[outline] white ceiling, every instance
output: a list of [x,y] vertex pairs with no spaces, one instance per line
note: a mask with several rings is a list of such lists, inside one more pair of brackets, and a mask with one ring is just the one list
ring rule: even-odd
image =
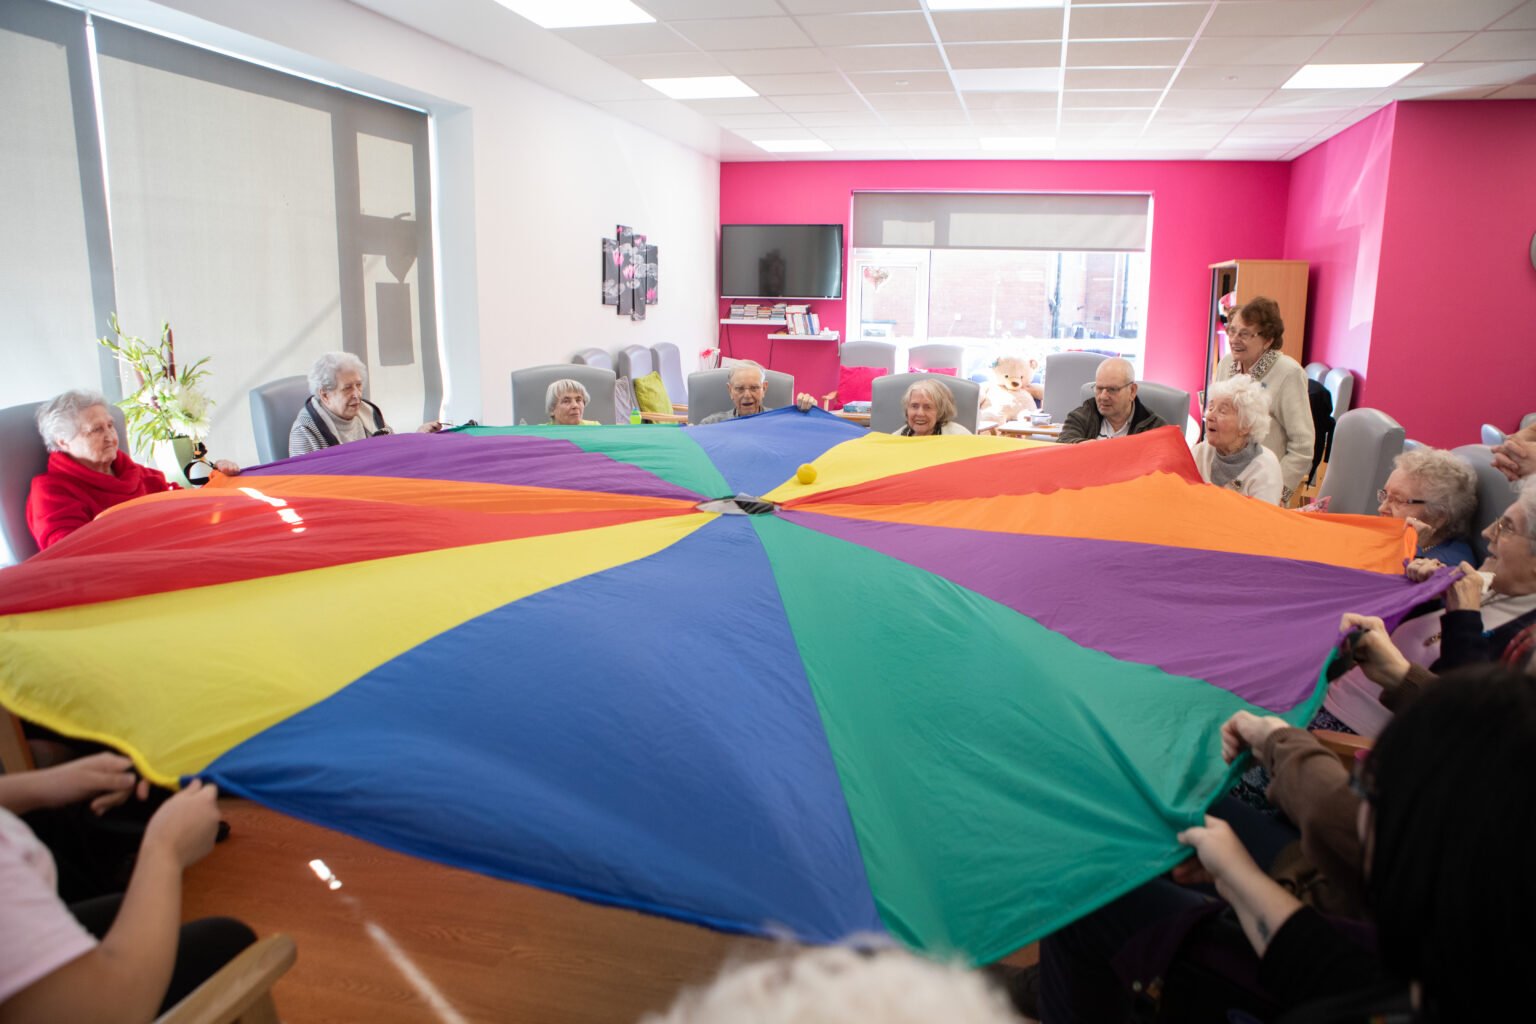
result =
[[[396,20],[724,161],[891,159],[1291,159],[1394,100],[1536,99],[1536,0],[1065,0],[1065,7],[1042,10],[931,12],[925,0],[635,0],[657,23],[545,31],[490,0],[352,0]],[[1280,85],[1305,63],[1425,62],[1397,85],[1383,89],[1281,91]],[[760,95],[752,98],[674,102],[639,79],[737,75]],[[770,154],[753,145],[756,140],[821,139],[831,152]],[[1029,148],[1001,151],[983,149],[987,137],[1025,137]]]

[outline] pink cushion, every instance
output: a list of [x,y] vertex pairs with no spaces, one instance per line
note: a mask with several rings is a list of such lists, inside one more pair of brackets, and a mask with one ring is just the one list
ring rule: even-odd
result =
[[886,375],[888,371],[884,368],[859,366],[840,366],[837,392],[831,404],[832,410],[840,409],[847,402],[872,400],[872,379]]
[[958,367],[923,367],[915,365],[909,365],[909,372],[924,372],[958,377]]

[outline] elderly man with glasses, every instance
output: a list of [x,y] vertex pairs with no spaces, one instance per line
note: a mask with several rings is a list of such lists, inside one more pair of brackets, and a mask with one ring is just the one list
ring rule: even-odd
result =
[[[727,384],[733,405],[732,409],[707,416],[698,422],[700,426],[718,423],[731,419],[747,417],[766,411],[767,387],[768,383],[766,372],[761,365],[751,361],[742,361],[734,366],[727,378]],[[806,393],[796,396],[796,407],[802,411],[809,409],[814,403],[814,398]]]
[[1073,443],[1138,434],[1167,425],[1166,421],[1146,408],[1138,399],[1133,366],[1126,360],[1121,358],[1110,358],[1100,363],[1095,375],[1093,396],[1069,414],[1057,443]]

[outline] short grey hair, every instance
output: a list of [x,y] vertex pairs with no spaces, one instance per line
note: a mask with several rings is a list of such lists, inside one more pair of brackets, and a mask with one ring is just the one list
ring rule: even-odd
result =
[[328,352],[318,358],[308,372],[307,379],[311,394],[318,397],[321,391],[331,391],[337,389],[340,371],[353,370],[360,374],[365,384],[367,379],[367,367],[358,356],[347,352]]
[[1270,406],[1272,397],[1263,386],[1246,375],[1239,375],[1212,385],[1207,394],[1207,406],[1213,406],[1218,399],[1226,399],[1231,401],[1237,414],[1239,430],[1252,440],[1262,443],[1271,430]]
[[756,371],[760,378],[760,382],[766,387],[768,380],[766,370],[757,362],[749,360],[742,360],[731,367],[726,379],[727,387],[730,388],[739,371],[748,370]]
[[581,394],[584,404],[590,402],[590,395],[586,387],[578,381],[571,379],[560,379],[551,383],[546,390],[546,413],[552,416],[556,405],[561,397],[566,394]]
[[49,452],[61,450],[57,443],[60,438],[70,439],[77,435],[80,416],[87,410],[96,406],[109,407],[109,402],[103,394],[90,389],[77,389],[64,392],[40,406],[35,414],[39,432]]
[[1462,537],[1468,534],[1477,505],[1477,475],[1469,464],[1449,451],[1424,448],[1402,452],[1394,461],[1392,470],[1401,472],[1419,482],[1425,494],[1425,520],[1435,526],[1437,534],[1452,537]]

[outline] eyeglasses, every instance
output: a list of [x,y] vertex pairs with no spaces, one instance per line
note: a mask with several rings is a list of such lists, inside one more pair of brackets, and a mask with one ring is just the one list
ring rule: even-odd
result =
[[764,391],[764,386],[760,384],[749,385],[731,386],[731,392],[735,394],[758,393]]
[[1114,395],[1127,388],[1132,386],[1131,384],[1116,386],[1100,386],[1095,384],[1093,390],[1095,394],[1108,395]]
[[1235,339],[1243,341],[1251,341],[1258,337],[1257,331],[1245,328],[1237,331],[1228,330],[1227,334],[1229,339]]
[[1490,540],[1497,540],[1504,532],[1517,533],[1517,528],[1514,522],[1507,516],[1503,516],[1494,523],[1490,529]]
[[1390,504],[1398,506],[1417,505],[1424,505],[1428,504],[1427,500],[1403,498],[1393,495],[1384,489],[1380,489],[1375,493],[1379,504]]

